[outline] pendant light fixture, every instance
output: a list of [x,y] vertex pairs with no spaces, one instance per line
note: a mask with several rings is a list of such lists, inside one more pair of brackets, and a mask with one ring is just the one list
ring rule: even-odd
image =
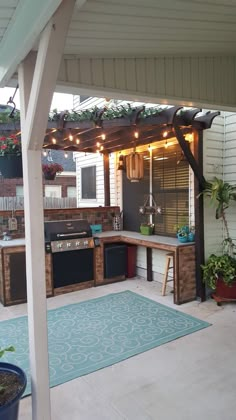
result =
[[144,175],[143,156],[135,151],[134,147],[134,151],[126,157],[126,175],[128,179],[132,182],[136,182],[140,181],[143,177]]

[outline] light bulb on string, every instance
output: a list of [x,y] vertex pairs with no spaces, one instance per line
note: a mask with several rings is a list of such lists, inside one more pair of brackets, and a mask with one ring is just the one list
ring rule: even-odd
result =
[[69,136],[69,140],[72,141],[73,141],[73,135],[71,133]]
[[68,158],[68,152],[65,152],[64,154],[64,158]]
[[57,143],[57,141],[55,137],[52,138],[52,143],[55,144]]
[[42,152],[44,157],[46,157],[48,153],[47,150],[45,150]]
[[97,147],[100,147],[100,142],[98,142],[96,143]]
[[104,141],[106,139],[106,135],[103,133],[101,136],[102,140]]
[[168,136],[168,131],[164,131],[162,134],[162,135],[164,138]]
[[139,137],[139,132],[137,131],[134,132],[134,136],[137,140]]
[[76,140],[76,144],[80,144],[80,139],[78,137]]

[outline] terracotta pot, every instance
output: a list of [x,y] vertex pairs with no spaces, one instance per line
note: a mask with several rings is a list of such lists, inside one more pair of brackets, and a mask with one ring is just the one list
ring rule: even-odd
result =
[[20,156],[13,155],[9,155],[7,156],[0,156],[0,173],[1,171],[3,177],[8,179],[15,178],[22,178],[23,176],[22,161],[22,157]]
[[226,285],[222,279],[218,279],[216,286],[215,296],[216,294],[218,298],[219,297],[227,299],[236,299],[236,279],[233,283],[232,286],[230,286]]

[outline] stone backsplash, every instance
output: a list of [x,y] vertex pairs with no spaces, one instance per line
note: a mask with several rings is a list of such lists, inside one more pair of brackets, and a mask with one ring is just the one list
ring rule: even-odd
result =
[[[54,209],[44,209],[44,221],[59,220],[80,219],[84,219],[88,220],[89,224],[102,224],[102,231],[107,231],[112,230],[113,215],[120,212],[119,207],[115,206],[111,207],[105,207],[83,208]],[[13,216],[16,217],[18,226],[17,231],[12,231],[11,234],[12,238],[17,238],[24,237],[25,233],[24,212],[21,210],[17,210]],[[12,216],[12,211],[0,211],[0,236],[2,236],[3,232],[8,231],[8,218]]]

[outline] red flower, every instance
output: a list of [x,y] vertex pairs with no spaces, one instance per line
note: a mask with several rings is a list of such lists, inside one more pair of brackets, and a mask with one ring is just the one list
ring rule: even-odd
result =
[[0,149],[1,148],[3,150],[7,148],[7,146],[5,145],[1,145]]
[[0,137],[0,141],[5,141],[6,139],[6,137]]
[[16,137],[13,141],[14,144],[19,144],[19,141]]

